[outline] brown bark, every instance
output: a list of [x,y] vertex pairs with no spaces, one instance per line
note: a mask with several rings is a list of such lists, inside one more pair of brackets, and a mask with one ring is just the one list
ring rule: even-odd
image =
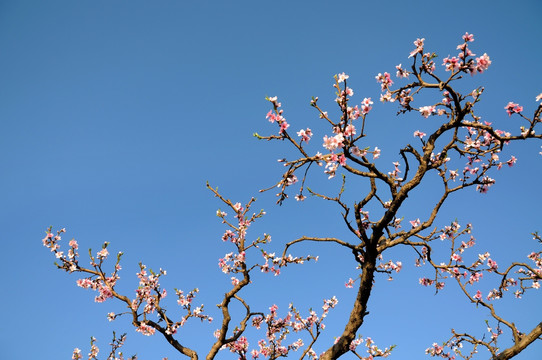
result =
[[524,335],[519,342],[518,342],[513,346],[505,350],[498,355],[494,360],[505,360],[510,359],[522,351],[533,342],[538,339],[542,336],[542,321],[528,334]]
[[376,256],[370,256],[366,255],[366,258],[362,268],[362,273],[356,299],[348,321],[342,334],[338,342],[331,347],[321,356],[320,360],[329,360],[338,358],[349,351],[350,342],[355,339],[357,330],[360,328],[363,323],[365,315],[367,315],[367,303],[370,296],[374,278],[374,274],[376,269]]

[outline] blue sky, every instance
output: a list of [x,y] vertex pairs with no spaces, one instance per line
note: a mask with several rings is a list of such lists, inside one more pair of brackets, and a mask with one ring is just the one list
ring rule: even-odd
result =
[[[272,185],[282,173],[276,159],[293,154],[285,144],[258,142],[251,133],[269,134],[276,131],[264,118],[270,107],[264,96],[279,96],[292,129],[311,127],[323,135],[324,128],[308,101],[315,95],[333,112],[332,75],[346,71],[357,102],[368,96],[377,99],[381,91],[374,78],[378,72],[392,72],[399,63],[407,64],[414,39],[425,37],[426,48],[444,57],[454,53],[465,31],[475,34],[474,53],[489,53],[493,62],[488,72],[465,81],[467,88],[482,85],[487,89],[478,111],[501,128],[517,130],[518,126],[503,110],[508,101],[520,102],[530,114],[536,108],[534,97],[542,91],[540,1],[477,1],[467,5],[429,1],[334,2],[328,1],[7,1],[0,1],[0,223],[3,230],[5,286],[0,303],[5,312],[0,347],[0,357],[7,359],[68,359],[76,346],[88,352],[90,336],[95,336],[104,352],[113,330],[128,332],[125,354],[137,353],[141,359],[177,358],[161,338],[146,338],[135,332],[124,318],[109,324],[106,313],[120,310],[116,303],[94,304],[92,294],[75,286],[76,274],[68,275],[53,268],[54,259],[40,243],[46,226],[67,227],[66,239],[75,237],[83,248],[97,249],[107,240],[111,250],[125,252],[120,286],[132,297],[138,262],[169,270],[163,286],[188,290],[199,286],[200,300],[216,318],[215,304],[230,282],[217,268],[217,260],[231,250],[219,240],[224,229],[214,214],[220,204],[204,186],[207,180],[233,200],[243,202],[257,195],[257,208],[265,208],[269,214],[250,230],[254,237],[266,231],[274,237],[270,248],[279,251],[282,244],[303,234],[345,237],[337,209],[311,198],[302,204],[291,200],[278,208],[273,192],[258,194],[258,190]],[[448,338],[450,328],[484,330],[484,312],[465,302],[453,286],[437,296],[416,281],[430,270],[414,268],[412,255],[398,251],[392,255],[406,266],[392,283],[380,278],[369,306],[371,314],[360,333],[376,340],[379,346],[399,345],[391,358],[422,358],[425,347]],[[497,184],[484,196],[471,190],[450,200],[438,221],[443,225],[454,219],[473,223],[479,251],[490,251],[501,262],[520,260],[537,246],[528,234],[542,229],[539,204],[542,200],[538,186],[542,172],[539,142],[512,145],[507,153],[519,157],[516,167],[496,173]],[[286,270],[279,278],[258,277],[259,284],[246,295],[265,309],[275,303],[283,310],[292,300],[299,309],[320,308],[322,299],[337,295],[340,305],[329,317],[322,349],[341,331],[355,292],[344,288],[344,282],[356,274],[350,254],[325,246],[295,250],[320,255],[320,262]],[[374,144],[382,149],[381,165],[397,161],[398,142],[411,140],[420,118],[394,116],[396,107],[376,103],[369,118]],[[526,328],[540,322],[539,293],[517,301],[502,301],[502,311],[513,315]],[[186,344],[204,352],[216,325],[194,324],[180,333]],[[423,200],[431,192],[430,186],[405,203],[404,217],[413,219],[424,215]],[[542,350],[540,344],[517,358],[534,360]],[[323,189],[337,189],[337,180],[315,183]],[[320,148],[317,136],[312,149]]]

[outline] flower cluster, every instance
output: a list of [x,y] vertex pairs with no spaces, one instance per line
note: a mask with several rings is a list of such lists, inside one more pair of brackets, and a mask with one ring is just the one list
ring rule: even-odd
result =
[[464,43],[457,46],[457,50],[460,50],[457,56],[444,58],[442,65],[446,67],[446,71],[458,72],[459,71],[465,71],[473,75],[477,73],[482,73],[490,67],[491,61],[488,55],[485,53],[481,56],[471,60],[467,59],[476,55],[468,48],[468,43],[474,41],[474,35],[467,33],[463,37]]
[[142,322],[135,330],[143,335],[148,336],[154,335],[156,330],[152,327]]
[[410,54],[408,58],[416,56],[416,54],[421,54],[423,53],[424,45],[425,38],[419,39],[419,38],[413,42],[416,47]]
[[[214,358],[219,349],[226,349],[244,359],[248,356],[277,359],[306,346],[301,357],[318,358],[313,345],[325,327],[324,320],[338,302],[335,297],[324,301],[321,315],[311,309],[304,317],[291,304],[285,317],[279,316],[277,305],[270,306],[268,314],[253,312],[240,291],[252,282],[251,271],[278,274],[289,264],[300,264],[318,257],[285,255],[290,246],[303,241],[316,241],[336,244],[350,249],[363,272],[359,293],[370,294],[375,272],[391,275],[402,270],[402,261],[383,261],[382,252],[398,245],[409,246],[417,252],[416,266],[429,263],[433,267],[434,277],[419,278],[420,285],[443,289],[445,278],[455,281],[472,304],[489,309],[498,326],[493,329],[488,326],[491,338],[478,340],[469,335],[453,333],[452,339],[441,345],[435,343],[425,351],[428,355],[451,359],[463,356],[460,349],[464,341],[475,346],[484,345],[494,354],[497,339],[503,332],[499,325],[510,326],[516,345],[521,336],[514,324],[500,319],[493,311],[491,301],[501,298],[508,290],[519,298],[529,289],[539,289],[542,278],[542,251],[528,254],[529,263],[514,263],[506,268],[487,253],[479,254],[471,264],[468,249],[475,245],[470,224],[463,228],[455,221],[439,230],[434,223],[441,206],[450,194],[471,186],[483,194],[495,183],[490,169],[514,165],[517,160],[513,155],[505,161],[500,151],[511,141],[540,137],[534,130],[542,112],[540,104],[532,120],[525,116],[523,107],[513,101],[504,106],[508,115],[517,114],[520,121],[527,121],[530,125],[520,127],[521,136],[497,129],[474,113],[474,107],[483,95],[480,87],[462,95],[452,87],[465,74],[475,75],[487,71],[492,61],[486,53],[477,57],[469,47],[475,36],[466,32],[456,54],[443,58],[443,77],[435,72],[437,54],[425,51],[424,37],[413,42],[415,47],[409,54],[413,65],[407,70],[400,64],[395,67],[396,82],[407,83],[396,90],[390,72],[379,73],[375,78],[380,87],[382,102],[398,102],[399,114],[410,112],[419,118],[431,119],[432,134],[414,130],[415,146],[407,144],[398,151],[402,162],[393,162],[393,171],[381,170],[374,161],[380,157],[381,149],[367,142],[368,115],[373,109],[373,100],[368,96],[352,107],[353,90],[347,83],[350,77],[343,72],[334,76],[335,100],[340,110],[336,119],[318,106],[318,98],[312,98],[311,104],[319,113],[319,118],[329,123],[331,133],[321,134],[323,153],[308,154],[309,142],[315,136],[309,127],[303,127],[292,138],[281,104],[276,97],[267,97],[272,107],[265,117],[278,127],[278,134],[265,137],[254,134],[260,139],[288,141],[301,155],[295,160],[279,159],[286,169],[282,177],[272,188],[281,188],[279,204],[287,196],[284,190],[296,184],[300,189],[295,198],[304,201],[303,188],[316,197],[338,204],[353,241],[347,239],[302,237],[287,243],[281,256],[263,247],[272,239],[269,235],[249,241],[247,232],[251,224],[266,213],[261,211],[250,216],[249,210],[254,199],[245,204],[229,201],[208,186],[233,213],[231,218],[221,209],[216,214],[228,228],[222,235],[222,242],[234,249],[218,260],[219,269],[228,276],[231,286],[217,306],[222,314],[221,328],[215,332],[216,340],[208,357]],[[120,252],[112,273],[107,276],[102,267],[112,258],[106,241],[98,252],[89,251],[90,268],[80,267],[77,241],[71,239],[67,251],[61,251],[59,243],[64,229],[54,234],[49,227],[42,242],[57,258],[59,268],[69,272],[81,272],[87,276],[76,281],[78,286],[96,291],[96,303],[115,298],[125,303],[130,311],[118,314],[109,311],[107,318],[112,321],[124,314],[130,314],[137,331],[146,336],[162,333],[172,345],[176,340],[171,336],[192,317],[212,321],[194,301],[198,288],[186,293],[175,288],[176,299],[184,315],[173,321],[161,304],[168,292],[160,288],[159,279],[167,273],[161,269],[157,274],[140,263],[139,282],[133,299],[117,293]],[[423,219],[412,217],[405,229],[401,229],[402,219],[398,217],[398,210],[430,171],[442,180],[440,198],[428,217]],[[359,326],[349,322],[345,328],[348,336],[336,340],[339,356],[351,350],[361,360],[388,356],[393,348],[380,350],[370,338],[355,337]],[[336,196],[318,193],[305,186],[308,170],[315,163],[331,179],[341,170],[343,182]],[[347,174],[366,180],[371,189],[351,208],[343,196]],[[264,327],[265,335],[251,352],[245,330],[250,321],[257,330]],[[436,103],[418,105],[414,98],[427,91],[437,91]],[[232,324],[231,302],[245,308],[246,313],[237,324]],[[486,295],[477,287],[490,278],[498,278],[498,285]],[[287,334],[306,333],[311,341],[307,346],[302,339],[287,340]],[[451,169],[453,155],[466,160],[463,168]],[[189,357],[196,358],[196,353],[179,343],[175,347]],[[99,350],[92,338],[89,359],[96,359]],[[450,242],[450,250],[441,257],[435,250]],[[366,297],[355,301],[361,310],[367,307]],[[263,259],[253,264],[251,254],[260,252]],[[81,351],[76,347],[71,359],[82,359]],[[362,356],[356,352],[364,343],[368,356]],[[351,289],[357,280],[350,278],[344,285]],[[449,346],[455,355],[444,351]],[[542,100],[541,94],[536,97],[537,102]],[[116,358],[114,350],[109,358]]]
[[313,135],[311,130],[312,129],[308,128],[305,130],[302,129],[297,132],[297,134],[300,138],[301,136],[301,141],[308,143],[312,136]]
[[285,130],[290,126],[287,122],[283,115],[283,110],[279,108],[281,107],[281,103],[277,101],[277,97],[269,97],[265,99],[269,101],[274,105],[274,110],[270,110],[265,117],[272,123],[276,122],[279,126],[279,134],[284,135]]
[[[384,358],[389,356],[395,347],[395,345],[388,348],[382,349],[378,348],[375,344],[371,337],[367,337],[365,340],[360,336],[350,342],[349,350],[355,354],[361,360],[372,360],[377,357],[382,357]],[[366,352],[368,353],[368,356],[360,356],[357,352],[357,347],[363,344],[366,348]],[[337,343],[339,339],[336,339]]]
[[523,107],[516,103],[510,102],[504,107],[510,117],[513,114],[519,114],[523,111]]
[[385,72],[384,74],[380,73],[375,77],[377,81],[377,82],[381,84],[381,89],[382,91],[389,90],[391,86],[394,83],[389,73]]
[[70,240],[69,244],[70,248],[66,257],[63,251],[59,251],[60,247],[59,241],[61,240],[61,234],[67,232],[65,228],[58,230],[56,236],[52,232],[52,227],[49,227],[46,232],[46,236],[42,240],[42,244],[53,252],[56,258],[62,262],[62,265],[57,264],[58,267],[67,271],[72,272],[78,270],[78,242],[74,239]]
[[231,272],[238,272],[245,262],[245,253],[244,251],[240,253],[235,253],[231,252],[225,255],[224,258],[220,258],[218,264],[220,268],[223,273],[227,274]]
[[236,340],[228,343],[223,346],[223,349],[228,349],[233,353],[238,354],[240,359],[246,359],[246,355],[248,351],[249,344],[247,338],[243,336],[241,336]]
[[[378,269],[379,269],[385,272],[390,273],[394,270],[397,274],[401,271],[402,267],[402,262],[400,261],[395,262],[395,263],[391,260],[387,261],[389,262],[381,263],[378,265]],[[391,278],[392,277],[388,278],[391,279]]]
[[289,264],[302,264],[306,261],[315,260],[313,261],[318,261],[318,257],[311,256],[309,255],[305,257],[295,257],[290,254],[284,257],[279,257],[274,253],[269,253],[263,250],[261,251],[262,255],[266,262],[262,265],[258,265],[261,271],[262,272],[267,273],[271,272],[276,276],[280,274],[280,268],[288,265]]
[[87,289],[97,290],[98,294],[95,298],[95,302],[101,303],[108,299],[113,297],[113,288],[119,278],[117,274],[116,276],[108,277],[105,281],[100,278],[95,278],[91,277],[82,279],[78,279],[76,282],[78,286],[82,288]]
[[[334,308],[338,303],[335,297],[324,301],[322,308],[322,313],[319,317],[315,311],[311,310],[308,317],[302,317],[296,308],[290,303],[288,314],[282,318],[278,316],[278,306],[274,305],[269,308],[269,313],[264,317],[254,317],[251,324],[259,330],[264,323],[267,327],[266,334],[266,338],[258,342],[259,349],[251,352],[253,358],[257,358],[261,356],[274,358],[278,356],[286,356],[291,351],[297,351],[300,347],[304,346],[303,340],[299,339],[287,345],[282,345],[286,340],[287,335],[292,331],[297,333],[303,331],[308,331],[313,337],[317,337],[321,330],[325,328],[323,321],[327,316],[330,310]],[[315,356],[314,350],[308,349],[309,356]]]
[[444,352],[444,347],[433,342],[432,347],[425,349],[425,353],[432,356],[436,356],[441,357],[445,359],[451,359],[449,360],[455,359],[455,356],[451,355],[449,352],[447,353]]
[[[77,285],[82,288],[97,291],[95,301],[100,303],[112,298],[116,298],[126,303],[135,319],[136,331],[147,336],[153,335],[161,326],[146,319],[148,315],[155,313],[160,321],[165,320],[166,324],[165,333],[174,334],[179,326],[183,326],[188,318],[195,317],[204,320],[212,321],[211,317],[203,314],[203,305],[192,310],[191,303],[198,290],[194,289],[185,297],[182,291],[176,290],[178,302],[188,313],[177,322],[171,321],[160,306],[160,301],[167,296],[167,291],[160,288],[159,278],[167,273],[161,268],[157,274],[140,263],[140,270],[137,274],[139,281],[138,287],[135,291],[136,296],[132,300],[117,293],[115,287],[120,278],[118,273],[121,269],[120,260],[122,253],[118,254],[114,270],[110,275],[106,275],[102,269],[104,262],[109,257],[108,242],[104,243],[101,250],[97,252],[95,257],[90,251],[90,263],[93,269],[89,269],[79,266],[77,250],[79,245],[73,238],[69,243],[70,248],[67,255],[60,251],[60,245],[61,235],[66,229],[60,229],[55,237],[49,227],[43,240],[43,244],[54,252],[56,258],[63,262],[56,266],[69,272],[79,272],[88,274],[90,276],[76,280]],[[118,314],[109,311],[107,317],[110,322],[127,313]],[[121,347],[124,337],[113,340],[116,348]],[[80,352],[74,351],[74,358],[79,358]],[[117,359],[122,359],[122,352]]]
[[[533,252],[526,257],[535,262],[535,268],[523,263],[515,263],[506,270],[500,270],[497,262],[491,256],[489,252],[479,254],[474,262],[470,265],[465,265],[463,254],[465,250],[474,246],[474,239],[471,235],[469,240],[458,242],[458,237],[471,233],[472,225],[467,223],[466,228],[460,231],[461,226],[456,222],[452,222],[450,226],[445,226],[435,238],[452,241],[452,249],[448,263],[435,264],[432,260],[431,263],[438,272],[434,279],[426,278],[420,278],[419,283],[424,286],[430,286],[435,285],[437,291],[444,287],[444,282],[438,281],[439,279],[454,278],[465,291],[465,286],[472,285],[481,281],[485,273],[494,273],[501,277],[499,288],[492,289],[485,298],[481,290],[477,290],[468,297],[474,302],[490,301],[502,298],[504,293],[514,288],[514,297],[519,298],[529,289],[538,289],[540,286],[539,282],[542,278],[542,252]],[[423,247],[420,257],[416,262],[418,266],[427,260],[428,247]],[[510,271],[516,267],[516,273],[521,275],[518,279],[509,276]],[[538,234],[533,234],[536,240]]]

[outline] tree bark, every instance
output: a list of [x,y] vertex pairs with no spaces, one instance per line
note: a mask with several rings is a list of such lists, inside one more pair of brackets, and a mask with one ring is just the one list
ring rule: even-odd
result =
[[363,264],[361,277],[357,295],[351,314],[343,332],[339,340],[322,355],[320,359],[325,360],[337,359],[344,354],[349,351],[349,347],[353,339],[355,339],[357,331],[363,323],[365,315],[367,315],[367,304],[372,288],[376,266],[376,256],[368,256],[366,253],[366,258]]
[[494,360],[506,360],[511,358],[518,354],[522,351],[533,342],[538,339],[542,336],[542,321],[528,334],[524,335],[518,343],[500,353]]

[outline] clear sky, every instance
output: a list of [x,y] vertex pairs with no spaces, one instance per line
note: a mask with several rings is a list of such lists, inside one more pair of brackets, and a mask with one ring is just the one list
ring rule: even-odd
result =
[[[96,249],[109,240],[111,252],[125,251],[120,287],[133,297],[138,262],[169,271],[162,284],[169,290],[200,288],[199,302],[203,302],[212,316],[219,317],[214,305],[229,284],[229,277],[220,272],[216,260],[232,250],[219,239],[224,229],[214,214],[220,204],[204,186],[207,180],[231,199],[242,202],[257,194],[257,208],[265,208],[269,214],[249,233],[255,237],[266,231],[273,236],[271,251],[300,235],[346,236],[337,209],[311,198],[301,204],[291,200],[278,208],[273,192],[258,195],[258,190],[273,184],[282,173],[276,159],[293,154],[285,144],[258,142],[251,133],[267,134],[277,132],[264,118],[270,107],[264,96],[279,96],[292,128],[323,128],[308,101],[316,95],[333,111],[332,75],[346,71],[357,101],[381,94],[374,75],[407,63],[415,38],[426,38],[426,49],[442,55],[454,54],[464,32],[475,34],[474,53],[488,53],[493,63],[487,72],[468,81],[469,86],[486,86],[485,98],[479,108],[485,119],[517,132],[518,125],[503,110],[508,101],[520,102],[531,115],[536,106],[535,98],[542,90],[541,1],[477,1],[468,3],[427,1],[64,1],[0,1],[0,220],[2,232],[4,284],[0,304],[4,311],[0,342],[0,359],[69,359],[75,346],[88,353],[90,336],[95,336],[104,353],[113,331],[129,333],[125,354],[137,353],[141,359],[177,358],[162,338],[138,335],[123,317],[111,324],[105,319],[108,311],[121,311],[116,303],[94,304],[94,294],[75,286],[76,274],[68,275],[55,269],[53,256],[40,244],[46,227],[67,228],[65,239],[76,238],[82,249]],[[394,260],[402,260],[406,269],[391,283],[379,277],[369,307],[370,315],[360,333],[373,338],[381,348],[397,343],[394,359],[420,359],[430,344],[448,339],[449,329],[485,331],[483,310],[465,302],[453,285],[440,295],[417,284],[418,278],[430,274],[429,268],[414,268],[412,255],[396,251]],[[462,223],[473,222],[478,251],[489,251],[501,262],[520,260],[537,248],[529,233],[542,229],[540,213],[542,164],[539,141],[515,145],[506,152],[519,158],[515,167],[496,174],[497,184],[484,196],[471,189],[451,200],[438,221],[444,225],[457,217]],[[319,263],[287,268],[279,278],[258,277],[259,284],[248,294],[264,311],[275,302],[284,311],[291,300],[299,309],[320,308],[322,299],[337,295],[340,305],[330,314],[321,347],[339,335],[356,292],[344,288],[345,281],[356,274],[350,254],[325,246],[293,251],[320,255]],[[375,103],[369,124],[382,151],[382,165],[397,160],[399,139],[413,139],[409,117],[394,117],[395,106]],[[503,302],[503,309],[527,329],[542,320],[538,293],[517,301]],[[193,323],[180,332],[187,345],[204,352],[217,326]],[[403,216],[413,219],[424,215],[424,208],[412,198]],[[542,348],[540,344],[517,359],[539,359]],[[335,190],[337,180],[318,184]],[[314,150],[321,145],[315,137]]]

